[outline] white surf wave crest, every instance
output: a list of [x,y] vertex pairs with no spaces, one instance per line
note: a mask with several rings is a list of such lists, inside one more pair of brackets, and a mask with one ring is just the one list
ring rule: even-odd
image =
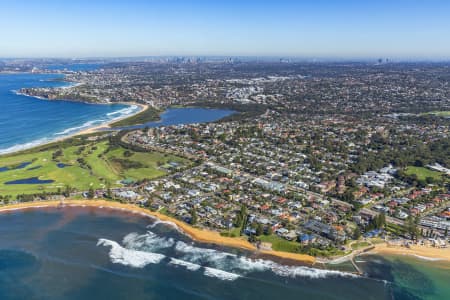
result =
[[152,252],[168,248],[173,249],[182,256],[170,257],[169,265],[178,266],[182,267],[189,271],[197,271],[201,269],[205,276],[217,278],[223,280],[234,280],[250,273],[263,272],[270,272],[283,277],[299,278],[320,279],[330,277],[357,277],[357,275],[345,272],[330,270],[319,269],[303,266],[290,266],[284,265],[265,259],[253,259],[238,255],[213,249],[202,248],[180,241],[176,241],[172,238],[168,238],[162,237],[150,231],[145,234],[130,233],[123,238],[123,247],[116,242],[104,239],[100,239],[97,245],[110,246],[111,249],[109,254],[112,262],[139,268],[141,268],[151,263],[156,264],[161,262],[165,255]]
[[94,120],[88,121],[83,124],[82,125],[69,128],[66,129],[60,132],[55,133],[55,135],[67,135],[78,132],[82,130],[91,128],[91,127],[105,123],[108,120],[100,119],[96,119],[98,120]]
[[174,258],[171,258],[169,264],[174,265],[185,267],[186,269],[192,271],[196,271],[198,270],[203,266],[196,264],[186,261]]
[[233,254],[211,249],[206,249],[193,246],[180,241],[178,241],[175,246],[175,250],[184,254],[181,259],[200,264],[207,264],[215,268],[229,272],[237,272],[244,275],[254,272],[259,272],[270,271],[280,276],[296,278],[299,277],[305,277],[314,279],[319,278],[324,278],[332,276],[356,277],[356,275],[349,273],[331,270],[318,269],[304,266],[288,266],[279,264],[269,260],[259,259],[253,259]]
[[41,138],[43,139],[38,139],[33,141],[21,144],[19,144],[6,148],[0,149],[0,154],[4,154],[11,153],[27,149],[35,147],[40,145],[45,144],[51,141],[51,139],[47,138]]
[[142,268],[149,264],[157,264],[161,262],[166,256],[158,253],[154,253],[142,251],[127,249],[118,244],[117,242],[105,239],[99,239],[97,246],[107,246],[111,247],[109,254],[112,263],[120,264],[136,268]]
[[169,221],[156,220],[153,224],[151,224],[146,227],[151,229],[154,228],[159,225],[161,225],[161,224],[170,226],[179,231],[180,231],[179,227],[173,222]]
[[122,243],[124,244],[125,248],[129,249],[149,252],[153,252],[160,249],[169,248],[173,246],[175,242],[173,238],[166,238],[158,236],[149,230],[146,234],[130,233],[124,237]]
[[116,116],[118,115],[119,117],[128,115],[133,113],[136,112],[137,108],[138,109],[140,108],[136,105],[132,105],[130,106],[113,112],[107,113],[107,116]]
[[229,272],[214,268],[208,267],[204,267],[205,271],[204,270],[204,275],[211,277],[214,277],[223,280],[232,281],[237,279],[242,276],[237,274]]

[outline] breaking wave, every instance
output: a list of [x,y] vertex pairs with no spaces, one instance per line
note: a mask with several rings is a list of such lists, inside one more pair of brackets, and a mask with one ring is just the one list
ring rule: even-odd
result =
[[211,277],[219,278],[219,279],[231,281],[235,280],[240,277],[240,275],[224,271],[219,269],[208,267],[204,267],[205,271],[204,270],[204,275]]
[[154,232],[149,231],[145,234],[140,235],[136,233],[131,233],[123,238],[123,243],[126,249],[130,249],[149,252],[153,252],[160,249],[169,248],[173,246],[175,242],[173,238],[166,238],[157,236]]
[[[176,241],[172,238],[168,238],[162,237],[150,231],[144,234],[130,233],[123,238],[123,247],[116,242],[104,239],[100,239],[97,245],[110,246],[111,249],[109,254],[112,262],[139,268],[142,268],[149,264],[158,264],[167,256],[153,252],[163,249],[169,248],[175,250],[176,257],[169,257],[169,265],[182,267],[189,271],[197,271],[202,270],[205,276],[231,281],[251,273],[264,272],[271,272],[279,276],[285,277],[318,279],[330,277],[357,277],[356,275],[349,273],[331,270],[326,270],[303,266],[290,266],[282,265],[272,261],[263,259],[252,259],[234,254],[213,249],[202,248],[180,241]],[[151,226],[156,226],[156,222]]]
[[88,129],[94,126],[102,124],[108,120],[102,119],[96,119],[98,120],[94,120],[88,121],[83,124],[79,126],[68,128],[60,132],[55,133],[55,135],[58,135],[63,136],[75,133],[85,129]]
[[127,249],[118,244],[117,242],[105,239],[99,239],[97,246],[107,246],[111,247],[109,254],[112,262],[115,263],[137,268],[142,268],[149,264],[157,264],[166,257],[161,254],[142,251]]
[[117,114],[120,117],[128,115],[133,113],[140,108],[136,105],[132,105],[130,106],[119,110],[105,114],[110,117],[110,116],[114,116],[114,118],[117,118]]
[[156,220],[158,221],[156,221],[152,224],[148,225],[147,228],[154,228],[159,225],[162,224],[170,226],[174,228],[179,231],[179,227],[173,222],[169,221]]
[[188,270],[192,271],[196,271],[200,269],[201,267],[201,265],[196,264],[192,263],[182,260],[174,258],[171,258],[170,262],[168,263],[170,264],[184,267]]
[[184,254],[182,258],[189,261],[200,264],[206,264],[218,269],[224,270],[228,272],[237,272],[245,275],[254,272],[259,272],[270,271],[280,276],[294,278],[301,277],[314,278],[312,279],[325,278],[331,276],[335,276],[356,277],[356,275],[344,272],[329,270],[318,269],[304,266],[288,266],[279,264],[269,260],[259,259],[252,259],[245,257],[212,249],[199,248],[180,241],[178,241],[175,246],[175,250]]

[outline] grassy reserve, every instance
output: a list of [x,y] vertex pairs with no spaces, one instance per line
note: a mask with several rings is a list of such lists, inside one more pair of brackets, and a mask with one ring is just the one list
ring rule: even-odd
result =
[[271,243],[272,245],[272,249],[276,251],[282,251],[287,252],[298,253],[301,245],[297,242],[293,241],[289,241],[278,236],[274,234],[270,235],[262,235],[259,237],[261,241],[262,242]]
[[[165,174],[170,166],[169,163],[176,163],[183,167],[190,162],[182,158],[157,152],[136,152],[116,145],[113,148],[108,140],[92,142],[74,143],[67,142],[54,144],[50,147],[42,147],[11,155],[0,156],[0,195],[7,195],[30,194],[48,192],[55,192],[59,189],[64,190],[67,185],[79,190],[87,190],[91,187],[96,188],[102,188],[109,185],[113,187],[121,185],[120,181],[126,179],[134,181],[156,178]],[[53,183],[23,184],[4,184],[11,181],[20,180],[30,178],[36,178],[40,180],[53,180]]]
[[450,111],[434,111],[432,112],[427,113],[425,114],[430,114],[440,117],[450,117]]
[[415,174],[419,180],[426,180],[427,177],[430,177],[434,179],[434,180],[438,180],[442,179],[442,173],[428,169],[424,167],[422,167],[408,166],[405,172],[407,175],[411,175]]

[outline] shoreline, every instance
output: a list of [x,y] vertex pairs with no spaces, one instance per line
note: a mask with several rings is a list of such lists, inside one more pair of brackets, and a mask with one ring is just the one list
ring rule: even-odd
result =
[[443,261],[450,262],[450,248],[437,248],[429,246],[416,245],[412,245],[408,248],[403,246],[391,245],[387,243],[376,244],[374,249],[367,251],[359,255],[402,255],[424,260],[435,261]]
[[[321,259],[309,255],[271,250],[261,250],[246,240],[241,238],[234,238],[221,236],[219,232],[206,229],[195,228],[190,225],[172,217],[131,204],[126,204],[114,201],[102,200],[66,200],[62,201],[56,200],[28,202],[0,206],[0,214],[20,210],[47,208],[76,207],[88,207],[100,209],[106,208],[121,211],[155,219],[171,224],[194,241],[202,243],[241,249],[249,251],[257,257],[269,257],[269,259],[288,260],[287,264],[296,262],[304,265],[313,266],[317,263],[323,263]],[[417,259],[436,262],[450,262],[450,248],[445,248],[441,249],[428,246],[413,245],[409,248],[383,243],[374,245],[375,248],[369,251],[360,253],[354,256],[354,258],[366,255],[376,255],[409,256]]]
[[198,242],[218,245],[250,251],[255,254],[266,255],[281,259],[285,259],[312,266],[316,262],[316,258],[308,255],[270,250],[259,250],[252,244],[241,238],[234,238],[221,236],[219,232],[203,229],[193,227],[186,223],[158,212],[154,212],[136,205],[104,200],[66,200],[62,201],[54,200],[49,201],[29,202],[14,204],[10,204],[0,207],[0,213],[4,213],[13,211],[30,209],[68,207],[82,207],[105,208],[128,212],[145,216],[174,224],[176,227],[193,240]]
[[[19,149],[19,144],[5,149],[5,152],[0,152],[0,156],[12,154],[38,147],[47,145],[52,143],[59,142],[81,135],[85,135],[95,133],[101,131],[101,129],[111,129],[110,125],[116,122],[132,117],[149,109],[149,105],[135,102],[126,102],[104,103],[93,103],[81,100],[58,99],[54,101],[61,101],[78,102],[86,104],[99,105],[110,105],[119,104],[131,106],[135,105],[141,108],[133,113],[128,115],[112,119],[100,124],[63,136],[54,138],[41,138],[42,142],[32,141],[24,144],[24,148]],[[66,81],[66,74],[62,74],[64,78],[63,82],[70,84],[66,86],[56,87],[63,89],[69,89],[86,84],[83,82]],[[46,101],[53,101],[42,97],[19,92],[18,90],[11,91],[17,95],[24,96]],[[53,74],[51,73],[43,73],[21,72],[16,72],[19,74]],[[30,147],[25,146],[30,144]],[[7,149],[13,149],[10,151]]]
[[[116,122],[132,117],[149,109],[150,105],[136,102],[125,102],[103,103],[94,103],[81,100],[76,100],[60,99],[52,100],[44,98],[39,96],[31,95],[25,93],[21,93],[18,91],[13,91],[17,95],[24,96],[34,98],[39,100],[48,101],[60,101],[77,102],[85,104],[96,105],[113,105],[118,104],[131,106],[135,105],[140,107],[140,110],[128,115],[109,120],[101,124],[88,128],[67,136],[62,139],[73,137],[77,135],[90,134],[99,131],[99,129],[104,129],[113,128],[109,126]],[[84,85],[85,83],[76,82],[72,82],[74,85],[59,87],[65,89],[72,88],[78,86]],[[53,140],[48,143],[59,141],[59,139]]]
[[98,125],[78,132],[73,134],[73,135],[66,137],[68,138],[80,135],[83,135],[95,133],[101,131],[101,129],[113,129],[110,125],[116,122],[118,122],[125,119],[130,118],[149,109],[150,106],[146,104],[143,104],[135,102],[118,102],[113,104],[134,105],[139,106],[141,109],[132,114],[120,117]]
[[[24,147],[19,149],[20,145],[15,145],[4,149],[4,152],[0,152],[0,156],[13,154],[17,153],[38,147],[44,146],[50,144],[63,141],[77,136],[86,135],[99,132],[103,129],[113,129],[109,126],[114,123],[134,116],[149,109],[149,105],[135,102],[128,102],[106,103],[91,103],[80,101],[74,101],[78,102],[95,105],[107,105],[120,104],[130,106],[134,105],[140,107],[140,109],[133,113],[128,115],[112,119],[98,125],[93,126],[64,136],[53,138],[44,138],[26,143],[23,143]],[[16,91],[16,94],[34,98],[46,101],[51,101],[39,97],[20,93]],[[54,100],[57,101],[70,101],[68,100]],[[40,143],[36,141],[42,140],[43,141]],[[31,145],[28,147],[25,145]]]

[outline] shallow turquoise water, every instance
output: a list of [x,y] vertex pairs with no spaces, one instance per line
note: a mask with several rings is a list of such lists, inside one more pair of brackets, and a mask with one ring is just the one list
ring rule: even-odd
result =
[[387,281],[390,287],[394,299],[443,299],[441,300],[450,299],[450,263],[438,260],[429,260],[403,255],[398,255],[394,256],[364,256],[358,259],[363,262],[358,264],[371,276],[375,278],[379,278]]

